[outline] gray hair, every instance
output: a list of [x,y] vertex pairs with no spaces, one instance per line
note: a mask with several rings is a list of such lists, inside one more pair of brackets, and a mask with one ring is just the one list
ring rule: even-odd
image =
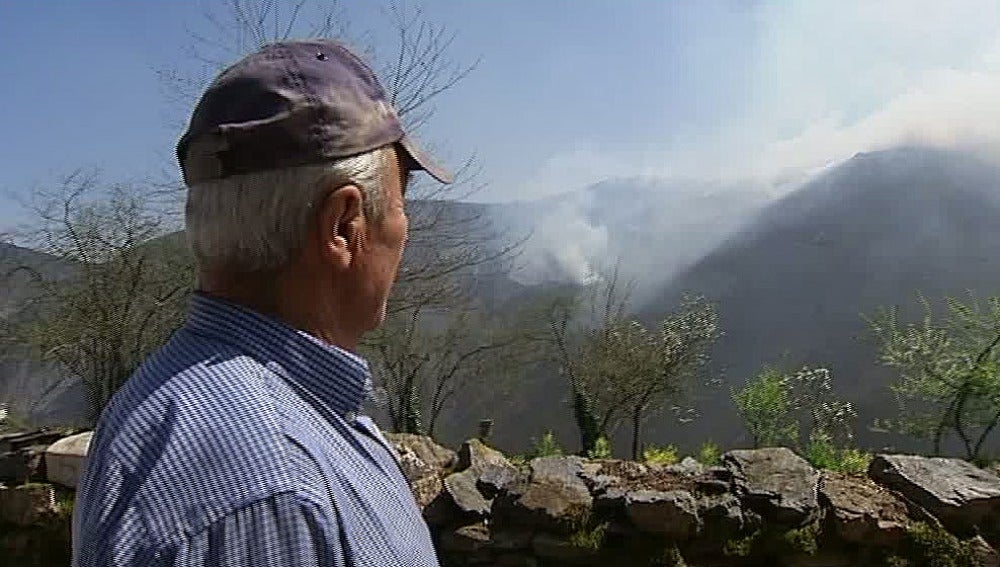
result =
[[250,272],[277,269],[289,263],[304,245],[319,202],[329,190],[347,184],[356,184],[363,193],[363,210],[368,218],[375,220],[381,217],[383,206],[383,179],[390,154],[390,147],[386,146],[366,153],[323,164],[292,167],[240,175],[196,184],[189,188],[185,212],[187,239],[198,270],[212,269],[236,272]]

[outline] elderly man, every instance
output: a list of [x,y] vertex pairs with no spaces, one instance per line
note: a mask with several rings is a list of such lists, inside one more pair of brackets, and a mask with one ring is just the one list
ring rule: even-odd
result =
[[188,192],[186,230],[197,267],[199,287],[192,300],[188,321],[161,351],[151,355],[114,397],[99,420],[73,517],[75,566],[437,565],[431,538],[391,448],[372,421],[359,413],[371,389],[367,363],[354,352],[361,336],[381,323],[406,240],[405,189],[411,169],[423,169],[444,183],[451,179],[408,139],[371,70],[344,46],[327,40],[270,44],[224,71],[203,95],[177,148]]

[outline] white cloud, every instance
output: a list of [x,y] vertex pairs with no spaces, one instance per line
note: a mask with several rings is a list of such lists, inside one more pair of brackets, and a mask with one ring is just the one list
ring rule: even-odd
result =
[[907,144],[973,150],[1000,160],[1000,3],[981,1],[948,2],[915,0],[856,2],[812,0],[794,3],[762,3],[754,17],[759,33],[753,46],[758,58],[746,97],[748,109],[744,120],[733,122],[721,136],[708,135],[699,146],[688,145],[679,150],[647,148],[640,152],[607,150],[598,141],[576,145],[547,159],[517,190],[518,197],[540,196],[577,189],[608,178],[642,175],[671,176],[776,187],[787,190],[817,171],[857,153]]
[[834,115],[810,124],[795,136],[765,144],[744,172],[758,179],[771,180],[791,171],[807,171],[846,158],[860,151],[869,151],[904,145],[920,145],[976,151],[987,157],[1000,159],[1000,73],[950,71],[927,72],[924,83],[912,87],[869,115],[848,125]]
[[664,160],[664,152],[654,147],[644,148],[631,148],[628,152],[610,150],[593,141],[577,141],[569,149],[551,155],[526,179],[512,187],[508,198],[528,200],[542,198],[579,189],[610,178],[645,176],[661,177],[673,174],[670,164]]

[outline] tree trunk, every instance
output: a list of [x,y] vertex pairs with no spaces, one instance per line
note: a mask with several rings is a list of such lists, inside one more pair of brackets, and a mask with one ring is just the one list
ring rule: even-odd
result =
[[633,428],[632,443],[632,458],[634,461],[638,461],[640,456],[640,434],[642,411],[641,405],[633,408],[632,421]]
[[975,446],[975,456],[978,457],[985,441],[997,425],[1000,424],[1000,412],[993,415],[993,417],[988,425],[980,435]]
[[575,386],[573,389],[573,411],[575,420],[580,434],[581,444],[581,454],[585,456],[594,448],[599,434],[597,423],[592,411],[589,400],[585,393]]
[[420,427],[420,411],[418,395],[414,378],[411,373],[405,380],[402,394],[401,405],[401,411],[403,423],[403,432],[413,434],[421,434]]

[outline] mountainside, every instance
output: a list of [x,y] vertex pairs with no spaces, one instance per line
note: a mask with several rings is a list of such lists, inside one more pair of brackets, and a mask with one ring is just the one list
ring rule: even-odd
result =
[[[895,406],[886,390],[893,373],[877,365],[875,347],[864,340],[867,331],[860,315],[881,306],[897,304],[912,308],[917,290],[932,299],[973,289],[981,298],[1000,292],[1000,239],[994,236],[1000,215],[1000,169],[959,153],[917,148],[902,148],[855,156],[780,199],[771,201],[760,191],[640,179],[607,181],[582,190],[537,201],[496,204],[411,202],[411,214],[417,223],[439,216],[442,233],[430,231],[411,243],[403,264],[418,267],[448,230],[463,230],[470,215],[492,223],[496,238],[486,239],[487,246],[502,247],[505,238],[529,237],[512,273],[493,264],[477,273],[473,282],[487,309],[509,310],[562,287],[588,282],[588,273],[621,257],[625,274],[640,277],[639,316],[650,323],[676,306],[683,292],[699,293],[718,303],[724,335],[713,350],[712,372],[723,377],[723,386],[700,390],[694,398],[701,417],[682,426],[664,417],[653,417],[647,427],[649,443],[677,443],[688,449],[709,438],[728,446],[747,442],[728,393],[769,363],[830,366],[838,393],[859,406],[859,442],[870,447],[916,448],[912,441],[866,430],[873,418],[894,416]],[[565,379],[553,368],[543,364],[506,376],[489,376],[489,392],[467,392],[439,428],[441,439],[450,444],[474,434],[478,418],[495,419],[494,443],[516,452],[550,428],[572,449],[576,436],[568,406]],[[1,307],[17,306],[25,291],[7,288]],[[8,253],[50,262],[33,251],[6,249]],[[180,244],[179,234],[167,239]]]
[[[82,425],[74,416],[84,415],[85,407],[83,392],[78,383],[63,380],[63,376],[53,365],[34,363],[22,349],[0,343],[0,403],[9,404],[10,411],[21,416],[30,415],[35,425],[55,424]],[[70,277],[74,273],[75,264],[38,251],[0,242],[0,325],[26,315],[28,302],[35,292],[31,272],[36,271],[49,281]]]
[[724,443],[743,441],[741,425],[729,399],[729,389],[740,385],[767,363],[826,365],[832,369],[836,390],[859,407],[859,442],[870,445],[906,445],[907,441],[866,430],[874,417],[891,417],[897,408],[885,388],[894,375],[877,365],[876,348],[865,340],[866,328],[860,315],[883,305],[913,306],[917,290],[934,300],[946,294],[961,295],[972,289],[980,298],[1000,292],[1000,238],[996,237],[1000,212],[1000,169],[960,154],[920,148],[902,148],[855,156],[763,210],[752,223],[668,284],[641,311],[649,321],[670,309],[684,292],[700,293],[717,302],[725,335],[717,344],[713,354],[714,371],[725,372],[723,388],[700,392],[702,419],[679,431],[653,425],[657,433],[672,439],[679,436],[694,442],[709,435]]
[[[496,204],[455,203],[448,206],[454,212],[481,214],[490,221],[498,238],[493,245],[512,240],[526,239],[510,273],[485,270],[475,285],[489,309],[511,310],[537,301],[543,296],[590,282],[600,269],[611,269],[620,260],[623,279],[635,278],[637,285],[632,299],[640,301],[682,269],[702,257],[763,206],[769,197],[760,190],[696,183],[671,182],[653,178],[613,179],[571,192],[536,200]],[[544,363],[520,369],[515,375],[488,376],[489,392],[468,392],[458,400],[438,434],[444,442],[457,443],[475,433],[479,418],[495,419],[494,443],[513,451],[523,451],[546,430],[551,429],[571,448],[578,437],[570,415],[567,383],[554,364]]]
[[72,263],[41,252],[7,243],[0,242],[0,318],[6,318],[20,308],[25,300],[32,296],[31,271],[36,271],[47,279],[57,279],[70,276],[73,272],[74,267]]

